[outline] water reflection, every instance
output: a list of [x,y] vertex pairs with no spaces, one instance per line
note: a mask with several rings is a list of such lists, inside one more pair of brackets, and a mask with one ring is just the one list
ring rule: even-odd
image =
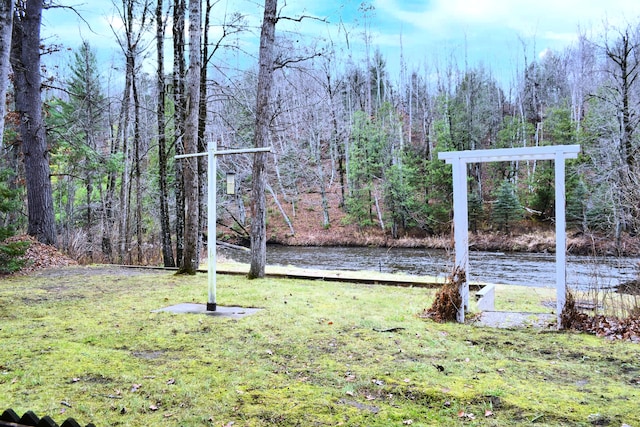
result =
[[[453,267],[453,253],[442,250],[403,248],[335,247],[298,247],[271,245],[267,247],[267,265],[290,265],[303,268],[342,270],[370,270],[391,273],[401,272],[407,274],[446,277]],[[540,253],[512,253],[470,252],[470,281],[532,286],[555,287],[555,255]],[[567,281],[569,285],[582,288],[596,286],[601,288],[612,287],[637,277],[639,258],[595,258],[580,256],[567,256]],[[223,255],[239,262],[249,263],[249,255],[245,252],[223,249]]]

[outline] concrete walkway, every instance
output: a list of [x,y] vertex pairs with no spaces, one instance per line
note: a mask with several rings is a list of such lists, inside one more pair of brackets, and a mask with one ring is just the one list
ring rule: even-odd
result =
[[556,314],[547,313],[506,312],[499,311],[482,311],[477,318],[472,319],[469,323],[475,326],[501,328],[531,328],[552,329],[556,329]]

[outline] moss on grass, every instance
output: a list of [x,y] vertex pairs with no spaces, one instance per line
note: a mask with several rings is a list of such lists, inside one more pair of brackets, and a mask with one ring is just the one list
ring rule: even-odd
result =
[[[265,279],[250,281],[238,276],[218,276],[218,303],[263,308],[258,314],[240,319],[151,312],[181,302],[205,302],[207,276],[177,277],[165,272],[96,267],[76,267],[0,279],[0,408],[12,408],[19,412],[29,410],[59,418],[73,417],[82,423],[94,422],[99,426],[218,426],[233,422],[235,426],[300,425],[399,426],[411,420],[413,426],[448,425],[514,426],[523,424],[589,426],[597,413],[614,425],[639,425],[640,373],[637,344],[611,342],[581,334],[534,330],[499,330],[455,324],[438,324],[416,316],[433,302],[434,290],[345,284],[314,281]],[[497,302],[511,299],[522,307],[533,307],[548,298],[548,294],[500,287]]]

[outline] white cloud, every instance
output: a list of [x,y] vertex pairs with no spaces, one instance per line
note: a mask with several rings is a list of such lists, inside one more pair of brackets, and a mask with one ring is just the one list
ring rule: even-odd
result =
[[579,25],[586,26],[601,25],[605,18],[614,25],[621,25],[626,21],[637,19],[640,15],[640,2],[631,2],[626,0],[443,0],[423,1],[375,0],[374,4],[381,23],[390,21],[387,17],[392,17],[404,26],[414,28],[436,37],[453,38],[463,30],[473,28],[492,29],[507,29],[526,37],[551,35],[555,39],[569,40],[568,34],[575,34]]

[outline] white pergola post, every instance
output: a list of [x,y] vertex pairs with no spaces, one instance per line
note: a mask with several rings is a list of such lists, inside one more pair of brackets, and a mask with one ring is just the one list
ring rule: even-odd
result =
[[216,229],[217,216],[217,156],[223,155],[253,153],[260,152],[267,152],[271,151],[271,147],[266,147],[242,149],[217,150],[214,143],[208,142],[208,152],[179,155],[175,156],[176,160],[191,157],[208,156],[208,169],[207,173],[208,187],[208,193],[207,202],[208,206],[207,217],[207,249],[208,267],[207,271],[208,279],[208,298],[206,306],[206,311],[216,311],[217,307],[216,295],[217,287],[216,277],[217,273]]
[[557,302],[556,306],[557,316],[557,326],[561,329],[561,315],[564,310],[566,298],[566,205],[565,182],[565,158],[562,153],[557,152],[555,162],[555,215],[556,225],[555,229],[556,237],[556,296]]
[[458,269],[465,273],[465,280],[459,284],[459,292],[462,299],[462,306],[458,308],[457,321],[461,323],[465,322],[465,313],[468,309],[469,294],[468,277],[469,266],[468,239],[468,213],[467,178],[466,163],[460,161],[452,162],[454,202],[453,200],[454,219],[455,265],[453,270]]
[[562,145],[558,146],[531,147],[445,152],[439,153],[439,158],[452,165],[453,182],[454,214],[455,268],[463,270],[465,274],[465,280],[460,286],[460,294],[462,298],[462,305],[458,308],[457,321],[463,323],[465,318],[465,312],[468,307],[469,293],[468,222],[467,189],[467,178],[466,165],[470,163],[480,163],[502,161],[541,160],[555,160],[555,166],[556,268],[557,316],[559,329],[561,325],[561,315],[564,309],[566,298],[566,256],[565,163],[566,159],[577,158],[580,149],[580,145]]

